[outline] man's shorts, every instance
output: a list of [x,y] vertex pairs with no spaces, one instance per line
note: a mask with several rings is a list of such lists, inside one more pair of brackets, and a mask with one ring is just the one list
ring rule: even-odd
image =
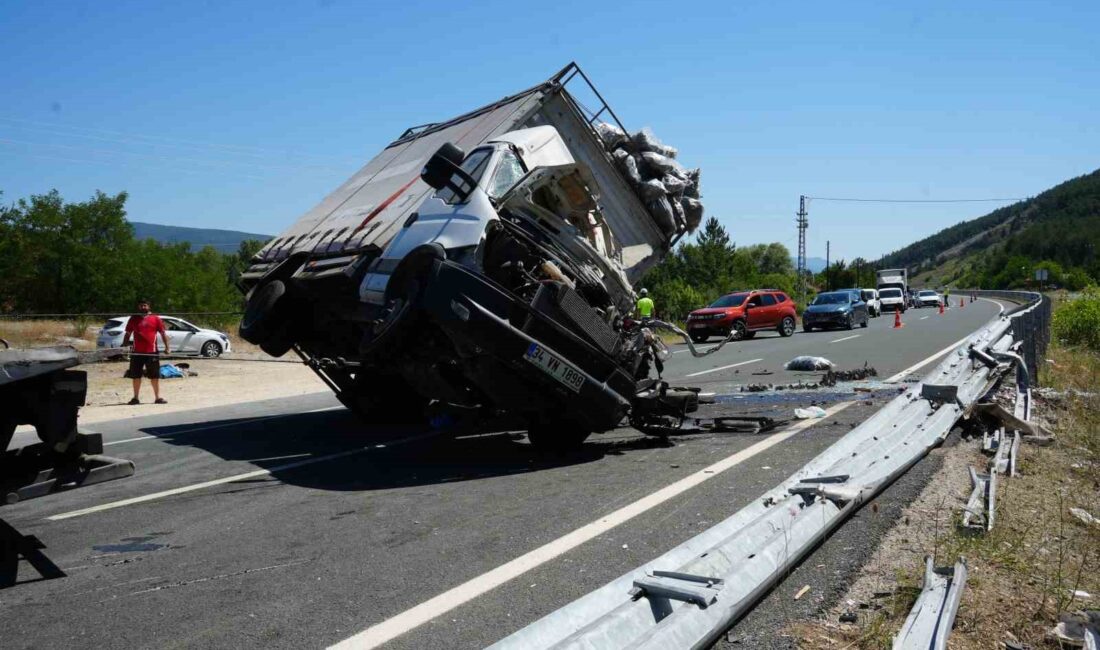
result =
[[133,379],[142,377],[143,376],[150,379],[159,379],[159,355],[146,355],[130,355],[129,369],[125,372],[124,377]]

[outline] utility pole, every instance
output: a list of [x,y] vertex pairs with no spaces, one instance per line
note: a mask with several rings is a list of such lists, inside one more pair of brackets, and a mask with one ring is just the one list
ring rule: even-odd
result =
[[828,239],[827,242],[826,266],[825,270],[826,290],[829,291],[832,289],[831,284],[830,251],[830,242]]
[[797,214],[798,240],[798,261],[797,265],[798,283],[798,287],[800,294],[800,304],[805,306],[807,297],[807,286],[806,279],[807,269],[806,246],[806,231],[808,227],[808,223],[806,207],[806,195],[800,195],[800,208]]

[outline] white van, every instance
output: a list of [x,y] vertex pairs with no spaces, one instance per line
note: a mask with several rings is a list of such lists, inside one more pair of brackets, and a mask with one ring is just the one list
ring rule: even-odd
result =
[[866,288],[861,290],[861,297],[868,307],[868,312],[871,317],[877,317],[882,315],[882,306],[879,297],[879,292],[875,289]]
[[903,312],[907,311],[908,305],[902,289],[898,288],[883,288],[877,292],[881,311],[892,312],[899,309]]

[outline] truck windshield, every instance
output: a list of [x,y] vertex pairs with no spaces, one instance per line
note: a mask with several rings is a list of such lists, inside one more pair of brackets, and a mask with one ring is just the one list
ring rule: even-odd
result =
[[[480,178],[484,172],[492,152],[492,148],[482,148],[475,150],[468,155],[461,165],[461,168],[471,176],[475,182],[480,183]],[[448,204],[454,203],[457,199],[456,195],[450,187],[445,187],[436,193],[436,196]]]
[[748,293],[737,293],[723,296],[708,306],[712,308],[720,308],[740,306],[744,301],[748,295]]
[[901,289],[884,289],[879,292],[880,298],[901,298]]
[[505,151],[502,155],[487,186],[487,192],[491,198],[499,198],[508,192],[525,174],[525,170],[519,158],[512,151]]

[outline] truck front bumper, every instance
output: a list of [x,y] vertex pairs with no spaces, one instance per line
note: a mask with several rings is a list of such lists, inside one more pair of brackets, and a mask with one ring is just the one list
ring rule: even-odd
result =
[[432,263],[416,301],[417,311],[441,329],[452,342],[465,377],[502,409],[531,416],[565,418],[597,432],[616,427],[628,412],[634,381],[613,359],[568,330],[561,324],[548,318],[483,276],[454,262],[438,260]]

